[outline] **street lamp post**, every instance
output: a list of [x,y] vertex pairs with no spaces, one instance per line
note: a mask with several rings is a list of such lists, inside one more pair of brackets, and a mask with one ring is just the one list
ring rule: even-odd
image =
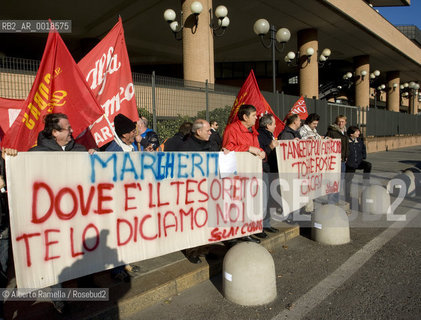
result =
[[[291,35],[290,31],[286,28],[281,28],[276,31],[275,25],[270,25],[266,19],[260,19],[255,22],[253,29],[256,35],[258,35],[260,39],[263,46],[268,49],[271,49],[272,53],[272,71],[273,89],[273,93],[276,94],[276,51],[281,52],[284,50],[285,44],[290,39]],[[269,42],[265,42],[264,37],[270,30]],[[277,47],[277,43],[282,44],[282,48]]]

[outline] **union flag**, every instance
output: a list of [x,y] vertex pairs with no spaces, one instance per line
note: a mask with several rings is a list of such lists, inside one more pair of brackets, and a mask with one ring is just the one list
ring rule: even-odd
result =
[[26,151],[37,144],[38,133],[44,129],[43,118],[49,113],[62,113],[66,114],[72,127],[74,136],[77,136],[91,124],[103,115],[104,113],[88,86],[81,72],[59,34],[56,30],[52,27],[49,33],[41,62],[34,82],[30,92],[26,100],[24,101],[22,110],[11,127],[7,131],[2,143],[2,148],[12,148],[21,151]]
[[291,109],[285,117],[284,119],[284,123],[288,117],[293,114],[298,114],[301,120],[305,120],[308,116],[308,111],[306,105],[306,103],[303,96],[301,96],[295,103]]
[[252,105],[256,107],[258,117],[256,121],[255,127],[258,128],[258,121],[260,117],[267,113],[271,114],[275,117],[276,127],[274,134],[276,138],[283,129],[284,129],[285,125],[274,113],[272,109],[266,100],[261,93],[256,80],[253,70],[251,70],[247,78],[239,92],[232,108],[227,124],[237,121],[237,116],[238,110],[242,104],[247,104]]

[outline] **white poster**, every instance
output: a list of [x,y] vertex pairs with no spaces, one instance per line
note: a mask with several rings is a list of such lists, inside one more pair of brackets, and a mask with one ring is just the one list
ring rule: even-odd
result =
[[81,152],[25,152],[6,159],[12,240],[17,284],[18,288],[40,288],[117,266],[162,255],[179,250],[256,233],[262,231],[262,184],[261,180],[262,164],[258,158],[248,153],[236,153],[237,175],[220,179],[218,161],[219,153],[169,152],[96,153],[92,155]]
[[327,194],[339,192],[340,184],[341,160],[341,141],[338,139],[327,139],[323,140],[313,139],[307,140],[280,140],[280,146],[276,148],[280,185],[282,200],[283,215],[285,216],[294,211],[299,209],[304,206],[311,200]]

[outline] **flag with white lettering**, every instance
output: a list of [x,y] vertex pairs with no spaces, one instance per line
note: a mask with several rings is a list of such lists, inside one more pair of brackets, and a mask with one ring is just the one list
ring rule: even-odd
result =
[[[78,64],[87,82],[108,119],[112,122],[117,114],[121,113],[134,121],[138,121],[139,117],[136,105],[135,93],[127,50],[124,36],[124,32],[121,17],[113,28]],[[114,139],[113,134],[106,119],[102,119],[93,125],[91,131],[96,143],[99,147]]]

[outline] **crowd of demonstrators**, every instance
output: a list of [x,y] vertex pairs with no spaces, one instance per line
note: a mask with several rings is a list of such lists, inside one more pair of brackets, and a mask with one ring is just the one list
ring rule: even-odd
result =
[[351,184],[356,170],[363,170],[363,185],[367,186],[369,183],[370,175],[372,166],[370,162],[366,161],[365,160],[367,156],[366,152],[366,148],[362,138],[360,138],[360,131],[358,127],[354,126],[350,126],[347,131],[348,139],[348,146],[349,150],[348,157],[346,162],[345,185],[345,201],[351,203]]
[[277,163],[276,148],[279,144],[273,134],[276,128],[276,124],[274,116],[270,114],[265,114],[259,119],[258,138],[260,148],[263,149],[266,155],[266,159],[263,163],[263,180],[266,186],[264,195],[263,196],[264,209],[263,230],[261,233],[256,234],[256,236],[263,239],[267,237],[266,232],[276,233],[280,230],[272,227],[270,222],[271,218],[271,208],[273,208],[273,199],[270,193],[270,187],[272,183],[277,177],[278,167]]
[[[240,105],[237,115],[238,119],[234,122],[228,124],[224,132],[222,146],[228,151],[249,152],[263,160],[266,156],[266,153],[260,147],[258,137],[258,133],[254,126],[257,119],[256,109],[253,105]],[[241,238],[245,241],[252,241],[260,244],[260,239],[250,236]]]
[[212,145],[212,149],[219,151],[222,147],[222,139],[218,131],[219,125],[217,121],[213,120],[214,121],[210,121],[211,134],[210,139],[209,139]]
[[159,151],[178,151],[182,148],[181,147],[186,140],[190,135],[193,124],[192,122],[185,122],[180,125],[178,132],[172,137],[167,140],[163,143],[163,148]]
[[[257,119],[256,108],[251,105],[243,105],[238,109],[237,120],[227,126],[221,139],[218,132],[218,123],[212,120],[212,126],[205,119],[197,119],[194,123],[184,122],[177,133],[163,144],[165,151],[188,151],[201,152],[223,151],[249,152],[263,161],[263,176],[268,188],[275,177],[278,177],[278,165],[276,155],[276,148],[279,144],[278,140],[317,139],[323,138],[317,133],[317,126],[320,119],[320,115],[313,113],[309,115],[302,126],[299,116],[294,114],[287,119],[285,127],[276,140],[274,136],[276,125],[274,115],[266,114],[259,119],[259,128],[257,132],[254,126]],[[358,127],[352,126],[346,130],[346,117],[341,115],[336,118],[335,123],[329,126],[326,136],[335,139],[341,139],[341,172],[347,172],[345,191],[345,199],[350,202],[350,188],[353,177],[356,170],[364,170],[364,183],[368,184],[371,164],[364,160],[366,156],[366,150]],[[158,135],[147,127],[147,118],[142,118],[136,123],[119,113],[114,120],[115,131],[117,135],[113,141],[107,145],[106,151],[130,152],[135,151],[152,151],[158,148]],[[28,151],[86,151],[85,147],[75,142],[72,136],[73,131],[66,115],[61,113],[48,114],[44,119],[45,126],[38,136],[37,145]],[[4,232],[8,227],[7,201],[1,198],[0,243],[0,275],[1,281],[7,283],[7,262],[8,238]],[[261,238],[267,238],[266,232],[279,232],[270,225],[270,207],[275,204],[270,201],[272,195],[264,194],[264,204],[266,211],[263,222],[263,232],[255,235]],[[140,269],[132,264],[113,269],[112,273],[114,277],[120,280],[125,280],[131,275],[127,272],[136,272]],[[200,255],[206,251],[203,246],[185,250],[186,257],[193,263],[201,263]],[[61,301],[54,301],[54,306],[58,312],[63,312],[65,304]],[[240,240],[260,243],[259,239],[248,235]],[[14,156],[18,152],[13,149],[4,149],[3,153]],[[4,169],[0,178],[0,189],[4,191]],[[53,287],[60,288],[61,283]],[[96,150],[88,150],[92,154]]]
[[133,142],[134,150],[137,151],[153,151],[159,148],[159,139],[157,133],[152,130],[153,129],[148,128],[148,121],[146,117],[141,117],[137,122],[137,132],[135,136],[135,142]]

